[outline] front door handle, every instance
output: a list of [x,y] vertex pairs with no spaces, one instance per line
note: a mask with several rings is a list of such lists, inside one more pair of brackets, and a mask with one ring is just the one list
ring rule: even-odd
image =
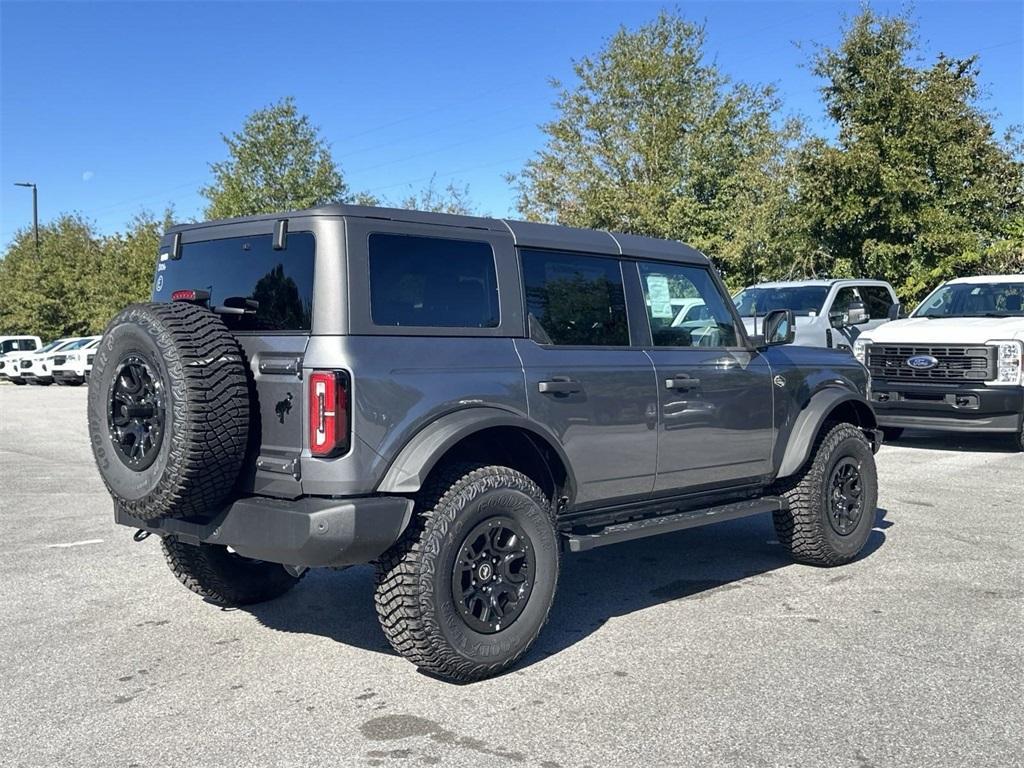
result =
[[582,384],[577,381],[569,379],[560,379],[556,380],[539,381],[538,385],[538,389],[540,393],[553,394],[565,394],[578,393],[583,390]]
[[686,374],[677,374],[672,377],[665,379],[665,389],[680,389],[684,390],[698,388],[701,384],[700,379],[694,378]]

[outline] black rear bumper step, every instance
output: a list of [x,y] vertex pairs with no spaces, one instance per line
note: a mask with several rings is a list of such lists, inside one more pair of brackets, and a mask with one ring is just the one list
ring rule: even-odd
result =
[[780,510],[784,501],[778,497],[771,496],[742,501],[611,525],[591,533],[568,533],[563,537],[568,550],[572,552],[580,552],[598,547],[669,532]]

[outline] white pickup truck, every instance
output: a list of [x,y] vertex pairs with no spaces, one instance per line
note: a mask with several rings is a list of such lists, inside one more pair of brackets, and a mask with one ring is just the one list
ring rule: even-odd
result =
[[866,365],[872,376],[871,400],[880,424],[890,439],[896,439],[904,428],[912,427],[938,430],[1009,433],[1024,450],[1024,377],[1021,370],[1024,357],[1024,274],[981,276],[953,279],[931,293],[908,318],[891,322],[860,335],[854,344],[854,355]]

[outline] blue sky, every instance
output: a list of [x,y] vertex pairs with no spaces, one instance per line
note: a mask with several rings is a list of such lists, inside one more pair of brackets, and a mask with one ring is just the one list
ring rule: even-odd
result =
[[[0,245],[31,220],[31,193],[12,184],[25,179],[39,184],[40,218],[45,221],[63,211],[77,211],[94,220],[102,232],[116,231],[142,208],[159,211],[172,202],[180,218],[202,215],[203,201],[196,190],[209,179],[208,163],[225,156],[219,133],[237,129],[247,113],[288,94],[320,126],[351,187],[395,200],[425,185],[435,172],[441,186],[452,180],[469,183],[471,199],[486,212],[503,216],[514,209],[514,196],[503,176],[518,169],[544,142],[538,125],[552,118],[550,76],[572,82],[571,60],[595,51],[621,25],[635,27],[654,17],[663,3],[347,3],[21,2],[3,0],[0,10]],[[778,85],[788,113],[803,115],[814,129],[827,131],[813,77],[804,65],[814,43],[836,44],[844,16],[857,12],[857,2],[682,2],[668,6],[708,25],[708,54],[734,79]],[[986,108],[998,112],[997,127],[1024,123],[1024,3],[1014,2],[919,2],[912,8],[920,23],[921,50],[929,62],[939,50],[953,56],[980,55]],[[878,11],[898,11],[903,4],[876,2]]]

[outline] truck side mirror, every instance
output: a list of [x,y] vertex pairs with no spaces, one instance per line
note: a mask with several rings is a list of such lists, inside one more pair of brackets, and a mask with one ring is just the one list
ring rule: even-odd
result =
[[758,339],[760,347],[766,347],[782,345],[792,343],[795,337],[795,318],[792,309],[777,309],[766,314],[763,321],[763,333]]
[[829,319],[832,326],[837,329],[842,329],[848,327],[867,323],[870,319],[863,302],[851,302],[845,311],[840,310],[829,312]]
[[901,304],[897,302],[891,305],[888,311],[888,320],[893,321],[901,318],[903,309]]

